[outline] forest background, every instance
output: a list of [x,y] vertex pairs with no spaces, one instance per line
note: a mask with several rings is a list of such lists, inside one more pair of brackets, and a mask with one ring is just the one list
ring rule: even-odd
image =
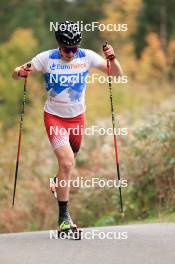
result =
[[[31,76],[28,82],[20,165],[15,208],[11,208],[12,195],[19,126],[19,118],[23,89],[23,81],[13,81],[11,77],[13,69],[34,57],[39,52],[57,47],[53,32],[49,31],[50,22],[59,22],[67,20],[81,21],[85,24],[94,21],[105,24],[127,24],[128,30],[124,32],[113,32],[105,31],[83,32],[82,47],[91,49],[102,55],[102,46],[106,40],[112,45],[127,77],[128,83],[113,83],[113,89],[117,126],[119,128],[126,127],[128,131],[128,136],[118,136],[119,146],[119,155],[122,178],[128,180],[128,188],[122,188],[125,213],[125,217],[121,218],[119,205],[118,190],[114,188],[71,188],[70,208],[74,221],[81,226],[98,226],[122,224],[140,222],[175,222],[175,127],[175,98],[174,94],[175,74],[175,5],[174,0],[119,0],[74,0],[70,1],[58,0],[28,0],[24,1],[14,0],[6,1],[2,0],[0,11],[1,32],[0,37],[0,164],[0,233],[9,232],[50,229],[55,228],[57,217],[57,205],[49,191],[49,178],[55,175],[57,168],[57,163],[46,135],[43,120],[43,108],[46,95],[41,75]],[[95,177],[103,179],[116,179],[116,173],[115,160],[112,136],[96,136],[84,136],[83,142],[72,177],[81,177],[88,179]],[[86,127],[97,125],[104,127],[112,127],[111,121],[108,83],[97,83],[89,84],[86,93],[87,110],[86,115]]]

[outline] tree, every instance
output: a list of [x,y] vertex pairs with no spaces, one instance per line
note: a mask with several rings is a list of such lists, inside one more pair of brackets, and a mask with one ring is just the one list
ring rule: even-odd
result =
[[139,15],[137,21],[138,26],[137,27],[136,33],[134,35],[135,44],[136,48],[136,52],[138,56],[142,53],[141,52],[146,45],[146,36],[147,36],[149,32],[153,32],[157,33],[160,38],[161,42],[161,46],[165,51],[167,46],[168,41],[174,37],[175,35],[175,21],[174,17],[175,9],[175,1],[173,0],[143,0],[143,3],[140,9]]

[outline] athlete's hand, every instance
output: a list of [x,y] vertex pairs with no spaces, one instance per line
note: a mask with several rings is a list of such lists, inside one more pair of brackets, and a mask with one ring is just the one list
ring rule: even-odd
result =
[[114,50],[112,46],[107,44],[107,45],[103,47],[103,51],[106,58],[106,59],[113,60],[115,58],[115,54]]
[[29,65],[25,66],[21,66],[18,72],[18,76],[26,78],[29,74],[31,71],[30,67],[29,66]]

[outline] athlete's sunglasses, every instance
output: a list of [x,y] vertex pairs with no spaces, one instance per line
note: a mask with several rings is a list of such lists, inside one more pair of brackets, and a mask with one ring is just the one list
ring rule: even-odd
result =
[[62,50],[66,53],[70,53],[71,52],[75,54],[77,52],[78,48],[79,47],[62,47]]

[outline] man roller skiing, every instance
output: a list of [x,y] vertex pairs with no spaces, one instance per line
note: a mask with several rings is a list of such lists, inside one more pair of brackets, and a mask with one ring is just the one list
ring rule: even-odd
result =
[[[44,76],[46,89],[48,93],[48,97],[45,103],[44,110],[44,121],[48,137],[52,146],[57,159],[59,167],[57,175],[58,183],[56,190],[58,201],[59,212],[58,221],[58,227],[60,231],[69,230],[74,227],[75,227],[68,211],[68,205],[70,188],[68,182],[70,179],[71,173],[75,163],[75,159],[81,145],[82,137],[82,133],[77,134],[73,134],[72,129],[78,126],[80,128],[84,127],[85,99],[86,80],[90,69],[93,68],[99,68],[102,72],[107,73],[107,69],[106,60],[96,53],[88,49],[82,49],[80,46],[82,35],[77,26],[76,23],[67,21],[60,24],[57,31],[55,32],[55,36],[58,43],[58,48],[42,52],[37,55],[30,61],[21,66],[15,68],[12,77],[16,80],[26,77],[29,73],[38,72],[42,72]],[[113,48],[109,45],[107,50],[103,51],[106,58],[113,58],[110,60],[111,70],[111,75],[116,76],[122,75],[122,69],[115,55]],[[64,187],[59,184],[62,179],[66,183]],[[29,63],[31,64],[30,70],[26,67]],[[57,129],[55,134],[51,128],[57,128]]]

